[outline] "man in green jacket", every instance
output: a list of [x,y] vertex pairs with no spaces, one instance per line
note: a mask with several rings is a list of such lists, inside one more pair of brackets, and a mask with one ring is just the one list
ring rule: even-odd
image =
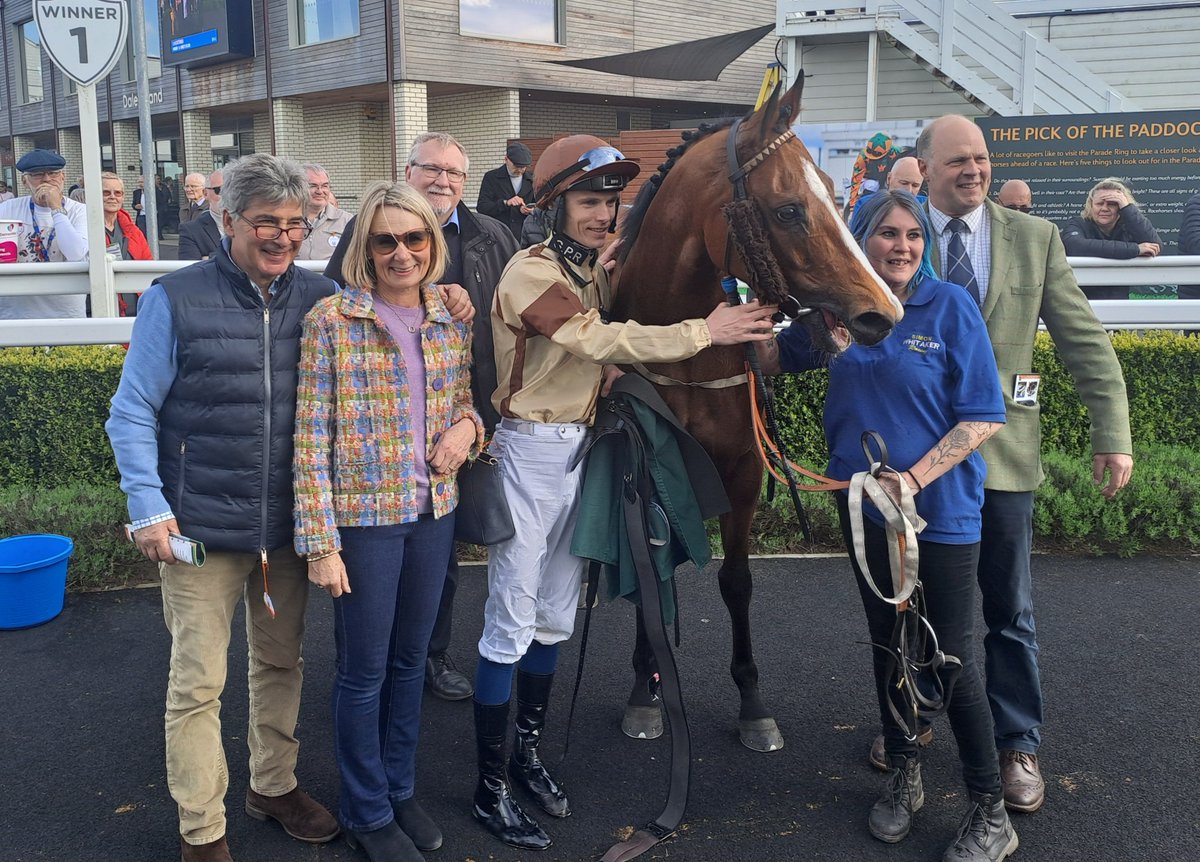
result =
[[985,639],[987,686],[1008,809],[1031,813],[1043,805],[1045,788],[1038,761],[1042,704],[1030,580],[1033,493],[1044,478],[1040,461],[1040,416],[1031,356],[1039,318],[1045,323],[1090,415],[1094,481],[1104,496],[1111,499],[1128,481],[1132,471],[1132,449],[1125,383],[1112,344],[1075,280],[1057,230],[1049,222],[998,206],[987,199],[991,176],[988,148],[981,130],[964,116],[946,115],[927,125],[917,141],[917,157],[928,184],[929,212],[939,245],[935,260],[943,277],[961,284],[979,299],[997,362],[1007,413],[1007,424],[980,448],[987,464],[980,564],[977,572],[988,631]]

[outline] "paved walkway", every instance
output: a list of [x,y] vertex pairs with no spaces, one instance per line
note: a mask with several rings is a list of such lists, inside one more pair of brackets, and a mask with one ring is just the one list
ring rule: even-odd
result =
[[[735,695],[728,674],[728,629],[712,570],[680,578],[683,647],[678,651],[694,741],[694,783],[686,822],[679,835],[645,858],[714,862],[774,860],[939,860],[965,806],[951,734],[942,720],[926,759],[926,804],[908,841],[887,847],[867,836],[865,814],[878,791],[881,776],[866,765],[865,752],[875,730],[861,608],[843,559],[757,561],[754,612],[762,683],[788,741],[784,750],[764,756],[741,748],[734,731]],[[1048,717],[1042,756],[1050,793],[1042,813],[1014,818],[1022,842],[1015,860],[1195,862],[1200,859],[1200,817],[1195,784],[1200,768],[1200,676],[1197,666],[1196,596],[1200,561],[1038,558],[1034,561]],[[34,630],[0,633],[0,860],[7,862],[165,862],[179,858],[162,762],[162,701],[169,645],[155,588],[71,597],[63,616]],[[470,703],[426,702],[418,791],[448,837],[431,862],[543,860],[563,862],[598,858],[620,830],[656,815],[665,792],[666,744],[626,740],[618,730],[620,708],[629,683],[630,609],[621,602],[597,611],[570,757],[559,768],[577,812],[566,821],[546,823],[556,845],[544,854],[523,854],[492,841],[469,817],[474,755]],[[240,811],[246,785],[244,643],[239,637],[231,650],[231,674],[223,711],[231,771],[229,842],[238,861],[362,860],[340,840],[319,849],[303,845]],[[327,709],[333,654],[329,599],[314,590],[309,615],[306,695],[298,733],[302,741],[301,782],[328,803],[337,797]],[[466,568],[460,589],[455,653],[469,667],[485,590],[482,569]],[[565,653],[546,749],[552,764],[562,751],[562,724],[577,652],[575,641]]]

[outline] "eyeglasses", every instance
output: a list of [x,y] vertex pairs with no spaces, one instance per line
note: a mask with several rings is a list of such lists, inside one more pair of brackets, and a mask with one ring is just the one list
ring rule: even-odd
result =
[[310,235],[312,228],[307,222],[302,226],[281,227],[271,224],[256,224],[247,220],[239,214],[234,217],[241,219],[251,228],[258,239],[265,240],[275,240],[285,233],[290,241],[302,241]]
[[410,231],[398,236],[388,233],[369,234],[368,239],[368,246],[373,253],[382,254],[389,254],[394,252],[401,242],[411,252],[421,252],[429,247],[432,237],[432,232],[427,229],[418,229]]
[[309,183],[307,187],[311,190],[321,190],[328,191],[332,188],[329,183],[317,184],[319,183]]
[[107,197],[119,198],[124,196],[124,189],[118,189],[112,190],[106,189],[102,191],[102,197],[109,198]]
[[436,179],[444,172],[450,181],[456,183],[462,183],[467,176],[466,172],[455,169],[445,168],[431,164],[414,162],[412,166],[420,168],[425,177],[432,179]]
[[50,178],[62,176],[65,172],[61,169],[56,170],[44,170],[30,171],[25,173],[26,176],[36,181],[43,181]]
[[218,186],[205,187],[206,190],[211,191],[217,194],[220,194],[222,190],[222,186],[218,185]]
[[1004,204],[1005,208],[1016,211],[1027,213],[1031,212],[1032,208],[1031,205],[1019,204]]

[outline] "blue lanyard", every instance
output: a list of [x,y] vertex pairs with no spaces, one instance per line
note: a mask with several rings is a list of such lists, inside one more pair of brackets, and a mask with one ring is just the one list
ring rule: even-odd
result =
[[43,243],[40,230],[37,222],[34,203],[31,196],[29,208],[30,206],[30,210],[32,229],[32,235],[31,239],[35,256],[43,262],[49,262],[50,249],[55,237],[56,230],[52,227],[48,235]]

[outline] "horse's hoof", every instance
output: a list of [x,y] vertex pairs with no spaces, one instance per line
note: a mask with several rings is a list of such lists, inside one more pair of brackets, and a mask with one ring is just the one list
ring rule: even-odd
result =
[[622,732],[627,736],[634,739],[655,739],[661,737],[664,731],[661,709],[657,706],[635,706],[631,705],[626,707],[621,726]]
[[754,751],[763,752],[770,752],[779,750],[784,747],[784,740],[775,720],[771,718],[763,718],[750,720],[739,720],[739,736],[742,744]]

